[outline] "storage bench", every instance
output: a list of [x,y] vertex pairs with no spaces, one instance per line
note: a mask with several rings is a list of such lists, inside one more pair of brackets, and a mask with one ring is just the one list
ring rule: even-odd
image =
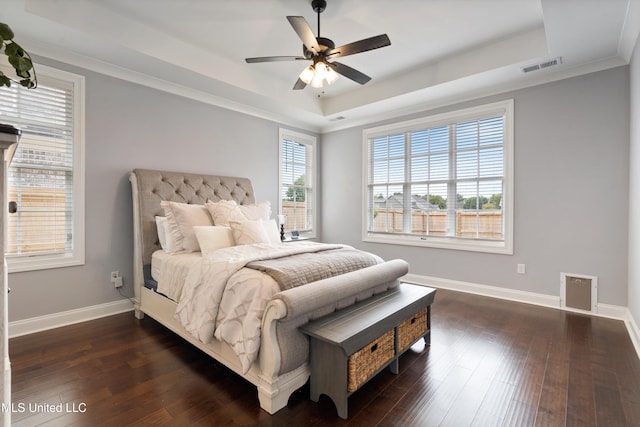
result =
[[346,419],[348,414],[347,403],[348,397],[387,365],[395,375],[399,372],[398,357],[420,338],[424,338],[426,345],[430,345],[430,320],[431,308],[435,295],[436,289],[410,284],[400,284],[398,287],[304,325],[299,329],[310,337],[310,398],[317,403],[321,394],[325,394],[332,399],[341,418]]

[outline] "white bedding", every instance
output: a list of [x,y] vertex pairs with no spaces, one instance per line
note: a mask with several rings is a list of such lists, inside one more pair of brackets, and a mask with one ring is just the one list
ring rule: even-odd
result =
[[156,291],[178,302],[184,282],[193,265],[201,261],[202,257],[201,252],[180,253],[167,253],[159,249],[152,254],[151,273],[152,278],[158,283]]
[[243,369],[246,373],[257,356],[260,343],[260,330],[263,312],[269,299],[280,290],[276,282],[268,275],[249,268],[243,268],[248,262],[322,250],[344,248],[346,245],[330,245],[306,241],[284,244],[261,244],[243,245],[220,249],[191,264],[178,303],[176,317],[189,333],[204,343],[209,343],[214,337],[229,344],[239,357]]

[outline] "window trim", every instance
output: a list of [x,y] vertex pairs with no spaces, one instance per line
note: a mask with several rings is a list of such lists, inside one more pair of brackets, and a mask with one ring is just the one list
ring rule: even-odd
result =
[[85,77],[80,75],[39,64],[37,64],[37,68],[39,83],[45,85],[49,79],[61,80],[73,85],[73,126],[74,130],[73,151],[73,198],[74,202],[73,213],[73,252],[64,254],[22,255],[7,255],[6,260],[9,273],[32,271],[81,265],[85,265]]
[[[363,184],[362,205],[362,242],[368,242],[458,250],[513,255],[514,199],[514,103],[513,99],[497,102],[395,123],[369,128],[363,130],[362,155]],[[368,231],[369,181],[370,166],[368,156],[368,141],[373,138],[400,132],[406,132],[471,120],[475,120],[497,114],[504,114],[505,119],[504,124],[505,128],[503,154],[504,164],[503,217],[505,222],[504,227],[504,241],[495,241],[475,239],[464,239],[451,236],[446,237],[374,233]]]
[[318,181],[317,152],[317,138],[314,136],[279,127],[278,152],[278,214],[281,214],[283,209],[281,192],[283,183],[282,176],[282,142],[284,138],[310,147],[311,153],[311,159],[310,164],[312,169],[311,178],[311,206],[310,210],[312,214],[311,225],[311,231],[300,232],[300,237],[312,239],[317,237],[317,197],[318,189],[317,185]]

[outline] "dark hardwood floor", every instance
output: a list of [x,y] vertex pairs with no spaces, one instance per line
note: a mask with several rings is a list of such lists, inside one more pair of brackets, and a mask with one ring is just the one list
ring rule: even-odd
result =
[[164,425],[169,426],[318,426],[331,425],[370,426],[640,426],[640,362],[622,322],[438,289],[433,307],[431,348],[418,344],[400,358],[400,375],[394,375],[385,370],[349,398],[349,420],[339,419],[331,400],[322,395],[319,403],[310,402],[308,386],[292,395],[288,407],[271,416],[259,408],[255,387],[213,361],[149,318],[139,321],[128,313],[12,339],[10,344],[13,384],[13,426],[51,425],[92,426]]

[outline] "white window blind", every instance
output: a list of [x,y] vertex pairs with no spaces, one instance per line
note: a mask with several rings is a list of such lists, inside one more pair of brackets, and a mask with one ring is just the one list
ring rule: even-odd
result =
[[313,186],[315,169],[314,164],[315,138],[302,134],[280,129],[280,213],[286,216],[285,227],[286,232],[296,230],[308,236],[314,233],[314,190]]
[[7,247],[6,252],[11,271],[19,271],[60,266],[75,265],[83,262],[83,210],[82,185],[83,180],[82,173],[82,111],[83,81],[81,77],[53,70],[48,74],[39,66],[39,84],[36,90],[29,90],[17,85],[0,88],[0,122],[12,124],[22,130],[22,136],[8,172],[8,200],[17,202],[17,213],[9,214],[7,224]]
[[512,189],[512,101],[371,129],[364,131],[366,183],[364,240],[507,253],[512,251],[511,235],[512,225],[511,193]]

